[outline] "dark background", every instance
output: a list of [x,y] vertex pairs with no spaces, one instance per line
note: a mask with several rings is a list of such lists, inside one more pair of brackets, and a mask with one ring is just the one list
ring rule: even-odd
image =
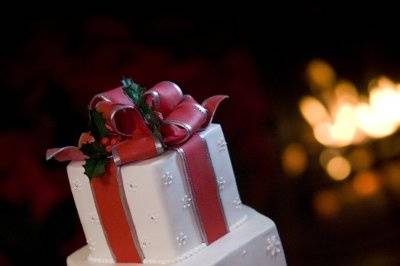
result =
[[360,209],[357,216],[338,217],[330,221],[320,220],[311,209],[312,193],[321,187],[318,177],[325,174],[319,170],[308,171],[302,179],[293,180],[284,175],[280,165],[280,154],[283,147],[300,133],[305,123],[298,112],[297,104],[300,96],[310,93],[304,75],[305,65],[314,58],[321,58],[331,63],[340,75],[353,81],[363,88],[372,77],[383,73],[396,80],[400,75],[400,59],[399,18],[395,8],[374,6],[368,7],[339,6],[333,3],[325,6],[314,4],[274,7],[227,6],[218,10],[214,7],[193,7],[188,10],[174,9],[140,11],[135,8],[121,5],[110,9],[77,11],[72,9],[60,11],[4,10],[0,19],[1,40],[0,47],[1,128],[0,139],[0,265],[64,265],[66,256],[83,245],[85,241],[70,191],[64,164],[43,160],[46,148],[75,144],[81,131],[87,126],[87,105],[93,94],[118,86],[122,76],[130,76],[137,82],[149,87],[162,80],[175,81],[186,92],[200,101],[214,94],[228,94],[232,98],[222,105],[216,119],[224,128],[243,201],[274,220],[278,227],[289,265],[400,265],[399,201],[393,201],[384,215],[375,208]]

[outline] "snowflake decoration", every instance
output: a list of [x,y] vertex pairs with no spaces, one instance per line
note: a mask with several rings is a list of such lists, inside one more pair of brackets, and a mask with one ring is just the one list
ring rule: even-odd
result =
[[236,209],[240,209],[242,207],[242,203],[239,197],[237,197],[233,202],[233,204]]
[[158,215],[154,214],[150,214],[149,217],[150,221],[154,223],[156,223],[160,220],[159,219]]
[[167,171],[163,176],[162,179],[163,184],[167,186],[173,183],[173,177],[171,173]]
[[182,199],[183,204],[183,208],[186,208],[184,209],[191,207],[192,201],[192,200],[188,195],[184,195],[184,197]]
[[281,252],[281,243],[278,238],[274,235],[271,235],[271,236],[267,238],[267,247],[266,247],[268,254],[274,257],[275,256],[279,253]]
[[219,153],[220,152],[222,152],[226,150],[227,148],[227,144],[224,138],[222,136],[217,143]]
[[98,215],[95,213],[89,213],[88,215],[88,219],[90,222],[90,223],[94,224],[98,224],[100,223]]
[[95,247],[94,247],[96,243],[97,242],[93,241],[90,237],[87,241],[88,247],[91,252],[94,252],[95,251]]
[[82,189],[82,183],[79,179],[75,179],[72,183],[71,185],[72,189],[72,190],[77,191],[81,191]]
[[137,191],[138,187],[138,185],[133,183],[128,183],[127,185],[129,190],[133,191],[133,192]]
[[150,246],[151,243],[146,239],[144,240],[143,240],[141,244],[142,248],[146,248]]
[[177,241],[179,246],[181,246],[186,245],[187,241],[187,237],[188,239],[187,235],[182,232],[181,233],[180,232],[176,238]]
[[224,177],[223,177],[218,177],[217,180],[218,187],[221,192],[224,188],[226,183],[226,181]]

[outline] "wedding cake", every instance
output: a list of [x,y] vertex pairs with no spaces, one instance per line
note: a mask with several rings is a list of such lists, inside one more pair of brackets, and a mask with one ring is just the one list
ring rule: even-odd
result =
[[278,266],[286,265],[284,254],[276,227],[271,220],[241,203],[226,143],[221,126],[212,122],[213,116],[219,104],[226,96],[214,96],[199,104],[190,95],[184,95],[176,84],[164,81],[147,90],[126,78],[121,87],[96,95],[89,105],[90,131],[82,134],[77,147],[71,146],[47,150],[47,159],[55,158],[60,161],[71,161],[67,167],[67,171],[72,193],[87,242],[87,244],[67,258],[67,266],[143,265],[217,266],[255,265]]

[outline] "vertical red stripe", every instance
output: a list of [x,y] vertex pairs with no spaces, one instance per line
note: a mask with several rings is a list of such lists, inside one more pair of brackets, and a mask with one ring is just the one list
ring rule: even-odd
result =
[[208,242],[210,244],[227,233],[228,231],[225,221],[224,215],[220,201],[218,190],[217,191],[216,179],[209,155],[209,152],[206,144],[199,135],[195,135],[181,147],[184,151],[186,162],[186,166],[189,177],[191,187],[194,200],[199,216],[200,222]]
[[95,199],[100,220],[110,248],[115,258],[116,262],[127,263],[141,263],[141,259],[138,251],[136,248],[132,233],[126,215],[120,196],[120,191],[118,181],[118,170],[113,162],[108,162],[106,172],[103,176],[92,178],[91,183]]

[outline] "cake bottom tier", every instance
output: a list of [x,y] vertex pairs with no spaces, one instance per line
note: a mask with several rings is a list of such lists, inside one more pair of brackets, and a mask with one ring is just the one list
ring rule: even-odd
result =
[[[276,227],[272,220],[258,213],[249,207],[243,206],[248,214],[248,220],[236,229],[212,244],[202,249],[197,253],[183,261],[172,264],[167,264],[173,266],[240,266],[244,265],[257,266],[285,266],[286,262],[283,250]],[[74,253],[67,258],[67,266],[130,266],[139,265],[158,266],[166,264],[141,264],[128,263],[120,264],[96,263],[87,260],[89,249],[85,246]]]

